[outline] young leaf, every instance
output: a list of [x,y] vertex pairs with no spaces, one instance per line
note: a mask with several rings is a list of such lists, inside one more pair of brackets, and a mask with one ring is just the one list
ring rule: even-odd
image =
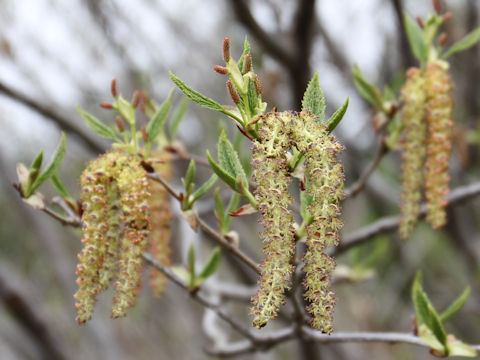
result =
[[222,228],[225,211],[223,202],[221,196],[220,192],[220,188],[217,187],[214,192],[214,196],[215,206],[216,215],[218,218],[219,223],[221,228]]
[[449,355],[453,357],[454,356],[472,357],[476,357],[477,355],[477,351],[471,347],[464,343],[458,340],[454,341],[449,341]]
[[205,280],[206,279],[215,273],[218,269],[220,265],[221,261],[221,251],[220,247],[217,246],[213,251],[199,275],[199,279]]
[[188,192],[188,190],[193,182],[195,176],[196,170],[195,161],[193,160],[191,160],[187,169],[184,182],[185,188]]
[[56,173],[60,167],[63,161],[65,154],[66,142],[66,138],[65,133],[62,132],[61,140],[52,156],[50,161],[43,171],[36,179],[30,187],[29,192],[31,194],[44,182]]
[[177,131],[179,126],[185,115],[188,109],[188,99],[187,97],[183,97],[180,102],[175,111],[172,117],[170,124],[170,135],[172,139],[176,138]]
[[188,252],[188,262],[190,278],[189,281],[189,287],[192,288],[194,287],[195,281],[195,248],[193,243],[191,243]]
[[242,166],[238,155],[233,146],[228,139],[225,132],[223,130],[219,136],[218,149],[219,165],[232,177],[236,180],[239,176],[244,187],[248,187],[248,181],[244,170]]
[[302,104],[302,111],[309,111],[317,116],[321,123],[324,119],[326,105],[324,96],[320,86],[318,74],[316,71],[314,75],[309,83],[303,97]]
[[418,272],[412,287],[412,295],[417,317],[417,324],[420,326],[423,322],[436,338],[444,347],[445,352],[448,356],[447,335],[443,327],[442,323],[438,314],[431,303],[426,294],[423,290],[421,284],[421,273]]
[[212,174],[212,175],[193,195],[191,202],[192,204],[205,194],[216,182],[218,180],[218,176],[216,174]]
[[236,183],[236,179],[231,176],[214,161],[207,149],[206,156],[207,154],[207,159],[212,168],[212,169],[218,177],[234,190],[238,192],[238,188]]
[[250,54],[250,44],[247,38],[248,37],[245,37],[244,44],[244,50],[238,62],[237,66],[239,71],[242,71],[244,60],[246,55],[249,54]]
[[405,13],[404,16],[404,22],[406,31],[410,46],[416,58],[422,63],[426,62],[427,52],[427,46],[424,38],[422,29],[418,25],[409,15]]
[[172,95],[174,90],[172,89],[169,94],[167,98],[160,106],[157,112],[149,122],[146,128],[146,131],[148,135],[148,143],[153,144],[155,140],[161,131],[166,120],[170,109]]
[[372,84],[367,81],[366,80],[358,65],[355,65],[352,71],[353,76],[354,84],[361,97],[362,97],[373,106],[379,110],[383,110],[383,103],[382,96],[379,90]]
[[222,105],[192,89],[176,76],[170,72],[170,76],[172,80],[187,97],[201,106],[209,109],[217,111],[224,112]]
[[347,110],[349,103],[349,98],[348,96],[344,104],[336,111],[332,115],[328,120],[326,124],[327,124],[328,130],[329,133],[333,131],[337,126],[343,118]]
[[135,124],[135,109],[131,103],[127,100],[121,96],[119,96],[116,100],[114,106],[118,111],[125,119],[128,123],[132,125]]
[[54,174],[50,179],[51,183],[62,198],[72,198],[66,187],[60,178],[57,174]]
[[43,149],[36,157],[33,161],[31,165],[30,166],[30,171],[33,170],[39,170],[41,167],[43,160]]
[[99,121],[96,117],[77,106],[77,111],[85,122],[88,127],[97,134],[103,137],[111,139],[115,141],[119,141],[113,130]]
[[466,302],[471,292],[470,287],[467,287],[457,299],[444,311],[440,314],[440,319],[442,323],[443,323],[452,317],[457,313],[459,312]]
[[248,84],[248,93],[247,93],[249,109],[250,113],[252,116],[256,114],[256,109],[258,101],[257,93],[256,92],[255,85],[253,80],[249,78],[247,78]]
[[468,34],[463,38],[462,39],[451,46],[442,57],[445,59],[451,56],[456,53],[463,51],[475,45],[480,39],[480,27],[479,27]]

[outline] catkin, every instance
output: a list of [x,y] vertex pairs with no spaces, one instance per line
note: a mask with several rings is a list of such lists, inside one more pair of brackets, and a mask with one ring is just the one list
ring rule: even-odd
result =
[[427,205],[427,221],[431,224],[434,229],[441,227],[446,223],[446,216],[445,207],[447,203],[446,197],[449,192],[449,161],[451,153],[452,143],[451,137],[453,124],[452,114],[453,112],[453,101],[452,97],[453,85],[448,70],[449,65],[444,61],[437,60],[428,65],[426,71],[426,76],[425,91],[427,99],[426,114],[428,125],[428,133],[427,148],[428,156],[425,168],[425,182]]
[[403,105],[402,110],[402,121],[405,127],[404,134],[405,138],[403,143],[402,186],[401,200],[402,204],[401,208],[402,214],[399,229],[400,237],[405,240],[409,237],[412,231],[416,226],[421,209],[422,193],[422,189],[424,178],[423,169],[425,165],[427,153],[427,123],[425,117],[425,107],[426,97],[424,89],[425,85],[424,73],[420,69],[412,68],[407,71],[407,80],[401,90],[400,99]]

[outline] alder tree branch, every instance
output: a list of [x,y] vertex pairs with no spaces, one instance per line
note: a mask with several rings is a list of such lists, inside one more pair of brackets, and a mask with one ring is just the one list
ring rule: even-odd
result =
[[66,118],[58,114],[51,109],[47,107],[11,88],[0,81],[0,93],[20,103],[45,117],[50,119],[68,133],[74,134],[82,140],[89,148],[91,150],[97,153],[101,153],[105,150],[102,146],[92,139],[83,131]]
[[[381,218],[373,223],[362,228],[350,234],[345,236],[338,246],[333,250],[332,254],[337,256],[354,246],[361,244],[373,238],[377,235],[394,231],[398,228],[400,221],[400,216],[390,216]],[[452,191],[447,198],[448,202],[448,206],[453,206],[472,199],[475,197],[480,195],[480,181],[469,185],[458,187]],[[424,203],[421,210],[420,217],[426,216],[426,206]]]

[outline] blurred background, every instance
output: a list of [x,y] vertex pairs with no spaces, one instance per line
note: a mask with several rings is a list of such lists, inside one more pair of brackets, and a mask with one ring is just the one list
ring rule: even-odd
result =
[[[160,103],[174,86],[167,73],[172,71],[192,87],[224,104],[232,103],[225,90],[225,79],[213,71],[213,65],[223,64],[221,46],[224,36],[231,37],[233,57],[240,57],[245,36],[250,40],[255,68],[261,78],[268,109],[298,109],[302,94],[314,71],[318,72],[327,103],[327,117],[350,96],[350,106],[344,119],[334,134],[348,147],[343,156],[347,186],[355,182],[379,149],[379,136],[373,131],[373,110],[356,94],[350,70],[358,63],[368,80],[380,86],[393,83],[408,67],[416,64],[407,43],[401,19],[403,11],[424,17],[433,11],[431,1],[399,0],[298,0],[219,1],[113,0],[60,1],[56,0],[0,0],[0,275],[0,359],[208,359],[202,348],[238,339],[231,329],[192,301],[184,291],[171,284],[162,299],[153,298],[150,289],[145,285],[137,305],[125,319],[110,320],[111,291],[101,295],[93,318],[85,327],[75,324],[74,303],[76,254],[81,247],[79,231],[66,227],[25,205],[13,188],[16,162],[30,163],[41,148],[48,159],[59,140],[61,129],[67,133],[67,154],[60,173],[71,192],[78,197],[78,178],[85,164],[110,145],[89,131],[75,110],[77,104],[111,124],[114,115],[97,104],[111,100],[109,81],[117,77],[120,91],[129,99],[134,89],[145,90]],[[403,244],[395,233],[378,236],[368,243],[342,254],[338,259],[340,269],[357,274],[360,281],[339,281],[335,288],[338,300],[334,327],[340,331],[411,331],[414,312],[410,299],[410,284],[418,268],[424,270],[424,287],[440,310],[470,284],[473,294],[462,311],[446,328],[466,342],[480,343],[479,290],[478,284],[480,200],[449,208],[449,225],[436,233],[422,223],[409,241]],[[480,50],[478,45],[452,59],[452,71],[455,84],[455,147],[452,162],[452,188],[478,181],[480,172],[478,142],[480,107]],[[385,156],[360,195],[344,202],[344,236],[384,216],[398,214],[400,155],[394,151]],[[247,359],[428,359],[428,350],[405,345],[371,344],[316,345],[291,340],[267,352],[238,356]],[[215,153],[219,128],[226,128],[233,140],[233,125],[220,115],[191,104],[178,136],[190,152],[203,155],[207,149]],[[240,294],[225,302],[228,309],[249,324],[247,297],[255,291],[255,273],[234,271],[238,265],[225,256],[220,273],[206,284],[206,293],[217,300],[220,287]],[[446,26],[449,45],[480,25],[480,3],[475,0],[441,0],[443,9],[453,11],[454,17]],[[184,263],[188,245],[194,241],[202,258],[207,257],[213,244],[176,218],[173,224],[173,263]],[[257,262],[262,260],[255,215],[233,220],[233,228],[240,233],[241,245]],[[215,225],[212,201],[206,199],[199,204],[199,212],[210,224]],[[177,162],[175,186],[179,190],[187,162]],[[49,198],[55,194],[48,184],[40,190]],[[262,331],[286,325],[281,319]],[[207,179],[211,171],[204,168],[198,180]],[[178,214],[178,203],[172,203],[172,210]],[[173,102],[182,99],[177,90]],[[242,155],[248,158],[248,145]]]

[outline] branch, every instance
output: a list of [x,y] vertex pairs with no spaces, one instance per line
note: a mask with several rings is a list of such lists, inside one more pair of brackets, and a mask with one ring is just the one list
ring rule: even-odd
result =
[[42,115],[52,120],[67,132],[78,136],[93,151],[100,153],[104,152],[104,148],[96,142],[94,141],[80,129],[74,125],[66,118],[59,115],[47,107],[24,95],[9,87],[0,81],[0,92],[14,100],[20,103]]
[[[354,246],[365,242],[379,234],[395,231],[399,227],[400,217],[398,216],[391,216],[382,218],[369,225],[366,226],[344,237],[343,240],[337,248],[333,250],[333,255],[337,256]],[[458,187],[452,191],[447,198],[448,202],[448,206],[458,205],[459,204],[480,195],[480,181],[469,185]],[[421,217],[425,216],[426,212],[426,205],[424,204],[421,211],[420,216]]]
[[[222,246],[236,256],[258,274],[261,274],[261,270],[258,264],[251,259],[231,242],[226,239],[225,237],[215,230],[203,220],[197,216],[198,225],[209,237],[216,241]],[[157,181],[163,185],[171,195],[179,201],[181,201],[181,197],[158,173],[152,173],[147,176],[153,180]]]
[[385,144],[382,137],[380,147],[374,159],[367,169],[355,183],[345,190],[346,197],[351,198],[355,197],[359,193],[363,190],[369,178],[379,164],[383,158],[388,152],[388,148]]
[[231,325],[233,329],[234,329],[249,339],[254,340],[254,336],[249,329],[245,328],[241,323],[234,319],[228,314],[221,310],[218,305],[211,302],[204,297],[196,291],[191,291],[186,284],[173,273],[169,268],[162,265],[158,262],[149,254],[143,254],[143,259],[150,265],[161,272],[174,283],[190,293],[191,297],[203,306],[213,311],[221,318],[226,322]]
[[46,359],[60,360],[66,358],[62,350],[58,345],[59,341],[51,333],[48,325],[36,312],[35,307],[32,307],[23,295],[9,286],[4,279],[0,277],[0,300],[12,316],[35,342],[40,349]]

